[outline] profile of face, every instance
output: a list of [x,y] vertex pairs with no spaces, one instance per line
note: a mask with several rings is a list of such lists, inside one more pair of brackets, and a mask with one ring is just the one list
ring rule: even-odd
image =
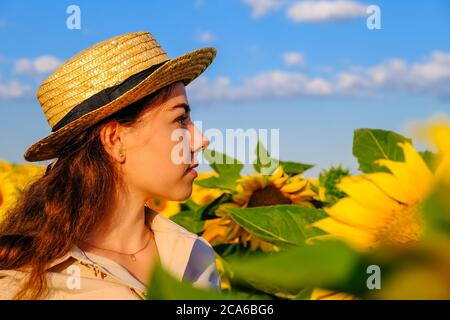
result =
[[124,126],[115,121],[110,122],[101,129],[101,140],[106,150],[116,159],[125,183],[129,191],[146,198],[155,197],[176,201],[182,201],[190,197],[192,190],[192,184],[196,174],[195,170],[188,170],[197,163],[198,151],[206,148],[209,143],[208,139],[200,132],[190,119],[190,112],[184,84],[179,81],[165,100],[155,102],[141,114],[137,122],[131,126]]

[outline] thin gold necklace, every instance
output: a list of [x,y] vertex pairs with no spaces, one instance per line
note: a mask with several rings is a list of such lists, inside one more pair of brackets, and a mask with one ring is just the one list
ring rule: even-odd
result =
[[147,241],[144,247],[133,253],[125,253],[114,250],[108,249],[103,248],[92,245],[89,243],[84,241],[80,241],[87,244],[91,247],[102,250],[107,251],[114,252],[122,255],[126,255],[130,257],[130,258],[134,263],[136,260],[136,259],[135,255],[144,250],[148,245],[150,241],[150,234],[149,232]]

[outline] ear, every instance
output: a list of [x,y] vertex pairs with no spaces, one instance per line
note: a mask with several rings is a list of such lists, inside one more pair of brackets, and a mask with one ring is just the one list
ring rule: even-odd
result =
[[113,120],[103,125],[100,131],[100,138],[103,145],[106,151],[111,156],[119,162],[123,162],[125,158],[125,149],[123,143],[124,139],[123,138],[124,131],[122,127],[117,121]]

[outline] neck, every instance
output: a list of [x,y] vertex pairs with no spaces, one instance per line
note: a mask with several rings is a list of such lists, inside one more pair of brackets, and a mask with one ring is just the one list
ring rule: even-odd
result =
[[89,245],[101,248],[123,252],[132,252],[138,250],[147,242],[149,235],[149,229],[145,222],[145,212],[144,208],[145,202],[145,198],[141,195],[137,193],[128,192],[122,193],[123,196],[117,199],[116,203],[111,212],[101,223],[88,238],[84,240],[84,246]]

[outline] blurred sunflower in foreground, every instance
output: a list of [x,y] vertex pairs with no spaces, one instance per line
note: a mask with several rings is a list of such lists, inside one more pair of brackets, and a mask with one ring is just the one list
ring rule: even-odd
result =
[[333,291],[319,288],[317,288],[312,291],[311,297],[310,295],[310,300],[358,300],[358,298],[353,295],[346,293]]
[[438,151],[438,161],[439,165],[436,169],[436,176],[443,180],[445,183],[450,184],[450,124],[446,122],[438,122],[433,124],[427,125],[416,129],[418,137],[426,141],[431,141],[436,147]]
[[326,210],[329,216],[313,224],[315,226],[329,233],[326,237],[343,239],[358,249],[367,250],[382,246],[408,246],[413,245],[419,240],[424,228],[420,211],[422,203],[429,195],[438,180],[448,178],[450,171],[449,159],[450,151],[450,128],[441,127],[429,129],[435,133],[431,135],[441,157],[441,161],[434,174],[429,168],[420,155],[411,144],[406,142],[399,144],[404,153],[404,161],[378,160],[377,164],[386,167],[390,172],[379,172],[344,178],[338,186],[348,195]]
[[226,210],[227,207],[236,207],[245,208],[285,204],[294,204],[309,207],[313,207],[312,201],[316,198],[316,194],[311,188],[310,182],[298,174],[291,177],[284,171],[281,165],[272,174],[268,176],[255,173],[251,176],[243,176],[236,181],[236,191],[233,195],[233,203],[225,203],[221,205],[216,209],[215,214],[220,218],[205,220],[205,230],[202,236],[213,245],[224,243],[234,244],[241,243],[246,247],[248,242],[250,242],[250,250],[254,251],[259,248],[266,252],[280,250],[277,246],[257,238],[252,235],[232,219]]

